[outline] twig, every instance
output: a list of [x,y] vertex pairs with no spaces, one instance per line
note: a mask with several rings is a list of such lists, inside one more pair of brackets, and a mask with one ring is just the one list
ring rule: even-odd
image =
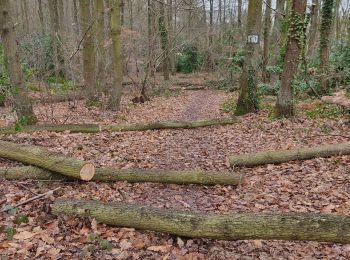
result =
[[[15,208],[16,208],[23,205],[38,199],[40,199],[44,197],[46,197],[53,194],[56,191],[62,188],[60,187],[58,188],[57,188],[53,190],[51,190],[43,194],[38,195],[27,200],[17,204],[12,207]],[[4,209],[0,211],[0,213],[6,212],[11,209]]]

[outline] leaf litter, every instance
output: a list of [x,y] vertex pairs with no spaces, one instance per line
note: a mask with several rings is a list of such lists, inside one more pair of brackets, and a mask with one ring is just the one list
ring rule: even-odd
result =
[[[77,258],[130,259],[306,259],[314,258],[350,259],[350,246],[331,243],[253,240],[249,241],[222,241],[203,239],[192,239],[148,231],[139,231],[132,229],[112,227],[96,223],[95,219],[80,219],[63,216],[57,218],[49,214],[48,208],[51,201],[60,198],[95,199],[105,202],[117,202],[136,203],[155,207],[221,213],[252,212],[310,212],[350,215],[350,191],[349,170],[350,156],[339,156],[330,158],[322,158],[249,168],[236,168],[232,170],[244,173],[246,182],[238,187],[220,186],[209,187],[192,185],[186,186],[145,183],[130,184],[123,182],[114,183],[50,182],[26,181],[20,182],[0,180],[1,206],[19,203],[32,197],[33,193],[42,194],[57,187],[63,187],[49,198],[27,204],[19,208],[17,214],[0,214],[0,227],[13,227],[16,231],[12,240],[7,240],[4,232],[0,232],[0,255],[12,258],[65,259]],[[194,169],[232,171],[227,162],[227,155],[275,149],[281,149],[347,141],[344,137],[350,130],[346,119],[309,119],[302,112],[293,120],[270,120],[266,111],[241,117],[238,124],[186,130],[172,130],[114,133],[105,132],[94,134],[51,133],[45,132],[29,134],[23,133],[1,137],[1,139],[26,144],[38,145],[69,156],[90,161],[99,166],[110,166],[122,168],[151,168],[175,170]],[[93,123],[144,122],[148,121],[172,119],[191,120],[229,116],[220,109],[223,102],[235,94],[211,90],[187,91],[181,95],[173,97],[157,97],[143,105],[129,106],[117,117],[110,113],[87,108],[81,103],[75,111],[71,111],[66,103],[57,104],[56,122],[63,122],[68,115],[68,122]],[[14,224],[15,215],[20,213],[28,215],[29,223]],[[20,164],[0,158],[0,166],[5,167]],[[324,134],[325,124],[331,131],[330,135]],[[49,123],[48,119],[42,116],[39,123]],[[41,111],[46,108],[38,106]]]

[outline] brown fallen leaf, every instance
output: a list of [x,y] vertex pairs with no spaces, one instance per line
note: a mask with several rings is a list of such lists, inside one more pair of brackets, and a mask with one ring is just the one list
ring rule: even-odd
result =
[[27,231],[23,231],[23,232],[15,234],[13,237],[14,239],[19,240],[26,240],[31,238],[36,234]]
[[171,250],[172,245],[160,245],[158,246],[151,246],[147,248],[147,250],[156,252],[160,252],[164,253],[169,252],[170,248]]

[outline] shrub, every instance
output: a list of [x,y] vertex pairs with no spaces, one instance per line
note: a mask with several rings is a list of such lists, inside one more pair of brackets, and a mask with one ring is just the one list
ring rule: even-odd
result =
[[186,44],[179,53],[176,54],[176,68],[177,72],[187,73],[191,73],[197,69],[198,69],[201,64],[202,64],[203,60],[196,45],[192,44]]

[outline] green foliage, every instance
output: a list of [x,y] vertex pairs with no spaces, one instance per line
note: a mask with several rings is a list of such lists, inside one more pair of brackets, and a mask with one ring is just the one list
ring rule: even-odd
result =
[[5,232],[6,240],[12,240],[13,238],[16,233],[16,232],[15,228],[11,226],[6,226],[8,227],[4,227],[2,228],[3,232],[4,234]]
[[99,244],[102,250],[106,250],[108,251],[112,250],[113,246],[112,245],[108,240],[104,239],[100,239]]
[[90,233],[88,237],[88,239],[92,242],[98,242],[102,250],[111,250],[113,247],[111,243],[107,240],[106,239],[102,239],[98,234],[94,233]]
[[277,80],[271,84],[263,83],[258,85],[258,96],[269,95],[277,96],[280,86],[280,82],[281,81]]
[[342,116],[343,114],[340,108],[339,107],[327,104],[319,104],[319,105],[313,108],[306,110],[306,113],[307,117],[314,119],[319,118],[338,118]]
[[281,75],[283,71],[283,69],[281,65],[279,65],[273,66],[271,65],[266,67],[266,71],[270,74],[272,74]]
[[24,214],[18,214],[15,219],[14,223],[18,225],[22,224],[23,223],[28,223],[29,221],[28,216]]
[[333,74],[339,73],[343,73],[344,79],[344,84],[350,85],[350,43],[346,44],[348,45],[338,44],[332,49],[330,56],[330,62],[331,70],[335,73]]
[[176,54],[176,68],[177,72],[187,73],[191,73],[199,68],[199,66],[203,63],[203,59],[199,51],[197,46],[193,44],[185,44],[181,51],[180,52]]
[[88,236],[88,239],[91,241],[98,241],[100,238],[98,234],[94,233],[90,233]]
[[22,116],[24,117],[18,119],[15,124],[15,131],[21,132],[20,131],[22,130],[23,126],[30,125],[32,123],[32,119],[26,116]]
[[320,31],[320,44],[321,48],[327,46],[330,40],[328,36],[329,33],[333,24],[332,22],[333,20],[333,12],[334,0],[324,0],[323,2],[321,14],[322,14],[321,24]]
[[222,104],[221,110],[227,113],[229,113],[233,115],[235,111],[237,105],[236,98],[231,98],[227,100]]
[[[43,78],[43,79],[49,75],[53,75],[54,73],[53,51],[52,44],[52,40],[50,35],[35,34],[29,36],[25,38],[21,41],[21,53],[23,53],[22,65],[26,80],[27,79],[36,77],[39,78]],[[63,57],[59,57],[59,61],[63,61]]]
[[233,82],[230,81],[232,80],[226,79],[221,79],[219,80],[209,80],[205,82],[205,85],[212,88],[215,88],[223,90],[232,90],[232,86]]

